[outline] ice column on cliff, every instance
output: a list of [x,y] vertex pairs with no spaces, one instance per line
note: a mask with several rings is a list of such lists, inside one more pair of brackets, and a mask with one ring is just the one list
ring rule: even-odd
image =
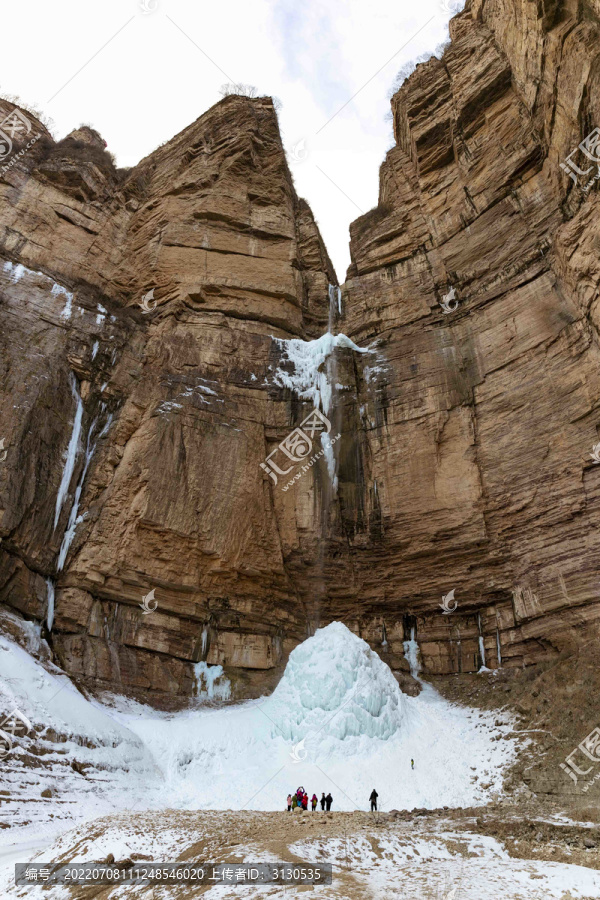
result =
[[418,678],[420,667],[419,657],[420,653],[417,640],[416,639],[416,629],[414,625],[411,628],[411,639],[403,643],[405,658],[408,660],[410,668],[410,673],[413,678]]
[[481,617],[479,613],[478,615],[479,642],[479,647],[482,667],[486,667],[486,663],[484,641],[481,625]]
[[104,427],[94,442],[93,437],[97,422],[97,418],[93,421],[90,427],[87,438],[85,460],[84,466],[76,488],[75,495],[68,522],[61,545],[57,566],[57,570],[61,571],[64,565],[68,551],[75,535],[76,527],[82,519],[78,519],[78,512],[80,500],[86,475],[98,442],[107,432],[112,421],[112,414],[110,414]]
[[208,643],[208,626],[205,624],[202,631],[201,642],[201,654],[203,661],[206,656],[207,647]]
[[69,443],[61,481],[58,492],[56,502],[54,522],[54,528],[56,528],[73,473],[77,454],[82,425],[83,409],[83,403],[78,388],[77,382],[73,373],[69,373],[69,378],[72,394],[76,405],[72,431]]
[[46,622],[48,631],[51,631],[53,625],[55,606],[55,586],[53,581],[49,578],[46,579],[47,589],[47,609]]
[[328,289],[329,299],[329,325],[328,329],[329,333],[333,333],[335,323],[336,315],[341,315],[342,309],[341,298],[342,296],[341,289],[337,286],[330,284]]
[[[337,348],[347,348],[359,353],[371,352],[366,348],[361,348],[342,333],[336,335],[332,333],[336,311],[341,309],[341,291],[337,286],[329,285],[329,330],[319,338],[311,341],[305,341],[301,339],[273,339],[283,348],[282,361],[292,364],[284,367],[280,365],[274,373],[274,383],[289,389],[300,399],[311,402],[314,408],[319,409],[328,417],[332,411],[332,401],[337,382],[337,361],[335,352]],[[330,480],[335,492],[337,488],[336,463],[334,451],[329,435],[323,432],[321,440]]]

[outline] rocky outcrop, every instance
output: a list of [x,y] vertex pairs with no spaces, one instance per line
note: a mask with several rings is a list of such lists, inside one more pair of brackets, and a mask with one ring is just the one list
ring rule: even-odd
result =
[[[65,669],[96,686],[188,696],[193,692],[193,662],[226,663],[239,693],[258,690],[252,673],[276,672],[287,651],[306,635],[306,616],[284,564],[277,520],[260,465],[271,437],[290,431],[290,403],[270,383],[269,369],[281,354],[275,338],[311,338],[324,332],[329,314],[329,283],[336,279],[308,206],[295,195],[271,100],[229,97],[130,172],[116,171],[97,134],[76,132],[56,146],[48,139],[3,175],[0,198],[3,211],[1,293],[3,384],[1,421],[7,456],[2,466],[2,601],[30,617],[46,618],[49,591],[56,580],[51,644]],[[139,604],[152,589],[158,608],[148,616]],[[306,512],[294,527],[306,528]]]
[[[351,225],[352,262],[342,294],[310,210],[294,191],[271,100],[230,96],[130,170],[117,170],[98,133],[83,127],[56,144],[39,122],[29,122],[40,138],[0,171],[1,428],[5,457],[0,463],[0,602],[30,619],[46,621],[58,663],[90,686],[133,692],[167,705],[194,693],[194,663],[223,664],[237,697],[259,694],[276,683],[290,649],[318,626],[338,618],[371,643],[407,683],[417,640],[422,669],[432,674],[529,665],[597,634],[600,470],[590,455],[598,439],[600,379],[596,188],[590,169],[595,143],[583,143],[599,121],[597,52],[600,10],[586,4],[477,1],[451,21],[452,42],[442,57],[420,65],[392,99],[396,143],[381,168],[379,205]],[[316,404],[328,418],[336,448],[322,444],[313,462],[278,455]]]
[[[386,623],[390,647],[398,653],[403,634],[397,625],[400,607],[414,616],[425,669],[437,673],[475,670],[480,664],[517,666],[537,661],[579,640],[586,628],[596,633],[599,613],[597,568],[600,472],[589,455],[598,440],[600,381],[597,305],[600,272],[595,251],[597,191],[569,178],[559,165],[598,123],[598,10],[567,3],[537,5],[516,0],[508,5],[475,2],[451,22],[451,44],[442,57],[421,65],[392,99],[396,144],[382,165],[379,207],[352,224],[352,264],[344,291],[347,333],[360,343],[377,337],[380,362],[375,377],[360,387],[368,419],[365,425],[368,490],[363,491],[367,515],[379,517],[383,538],[378,598],[373,568],[363,576],[360,595]],[[439,603],[452,588],[456,590],[457,611],[444,615]],[[583,171],[594,164],[578,151],[573,159]]]

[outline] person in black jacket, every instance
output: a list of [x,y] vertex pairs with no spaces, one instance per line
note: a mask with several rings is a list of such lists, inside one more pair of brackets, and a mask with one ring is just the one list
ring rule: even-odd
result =
[[333,800],[331,793],[329,792],[326,798],[326,810],[329,811],[331,810],[331,807]]
[[378,794],[375,789],[373,789],[370,796],[371,811],[377,811],[377,802]]
[[325,809],[326,801],[326,797],[324,793],[325,792],[322,792],[322,796],[320,802],[321,808],[323,812]]

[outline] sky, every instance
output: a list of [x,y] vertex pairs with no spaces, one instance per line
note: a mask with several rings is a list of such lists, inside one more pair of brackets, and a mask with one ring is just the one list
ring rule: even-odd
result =
[[273,95],[282,103],[279,114],[282,136],[298,194],[310,203],[341,282],[350,263],[348,224],[378,203],[378,169],[393,141],[388,98],[399,71],[415,60],[431,54],[448,38],[448,21],[463,0],[306,0],[302,4],[288,0],[224,0],[208,4],[190,0],[53,0],[30,0],[4,7],[1,96],[16,95],[51,120],[51,133],[59,140],[83,122],[99,130],[120,167],[131,166],[188,125],[220,99],[222,86],[229,83],[254,85],[259,95]]

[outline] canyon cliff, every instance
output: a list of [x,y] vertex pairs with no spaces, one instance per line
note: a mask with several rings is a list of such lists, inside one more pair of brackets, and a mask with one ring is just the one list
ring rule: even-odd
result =
[[[37,143],[0,173],[0,439],[0,599],[5,627],[15,628],[15,614],[45,625],[56,661],[83,685],[131,693],[165,706],[186,700],[195,690],[194,663],[223,664],[235,697],[255,696],[275,685],[291,649],[319,626],[338,618],[371,643],[399,674],[409,668],[404,645],[414,633],[426,674],[530,665],[598,634],[600,598],[595,558],[600,546],[600,472],[590,454],[598,439],[600,385],[597,192],[560,166],[600,121],[598,56],[600,11],[595,3],[473,2],[451,22],[451,42],[441,58],[420,65],[392,98],[395,144],[381,167],[379,205],[351,225],[351,266],[341,291],[309,206],[295,193],[271,100],[229,96],[131,170],[117,170],[98,133],[83,127],[58,143],[32,118]],[[313,410],[315,390],[337,442],[310,467],[289,465],[291,487],[266,462]],[[453,589],[457,608],[445,616],[439,603]],[[328,329],[351,339],[322,342]],[[1,100],[3,117],[14,105]]]

